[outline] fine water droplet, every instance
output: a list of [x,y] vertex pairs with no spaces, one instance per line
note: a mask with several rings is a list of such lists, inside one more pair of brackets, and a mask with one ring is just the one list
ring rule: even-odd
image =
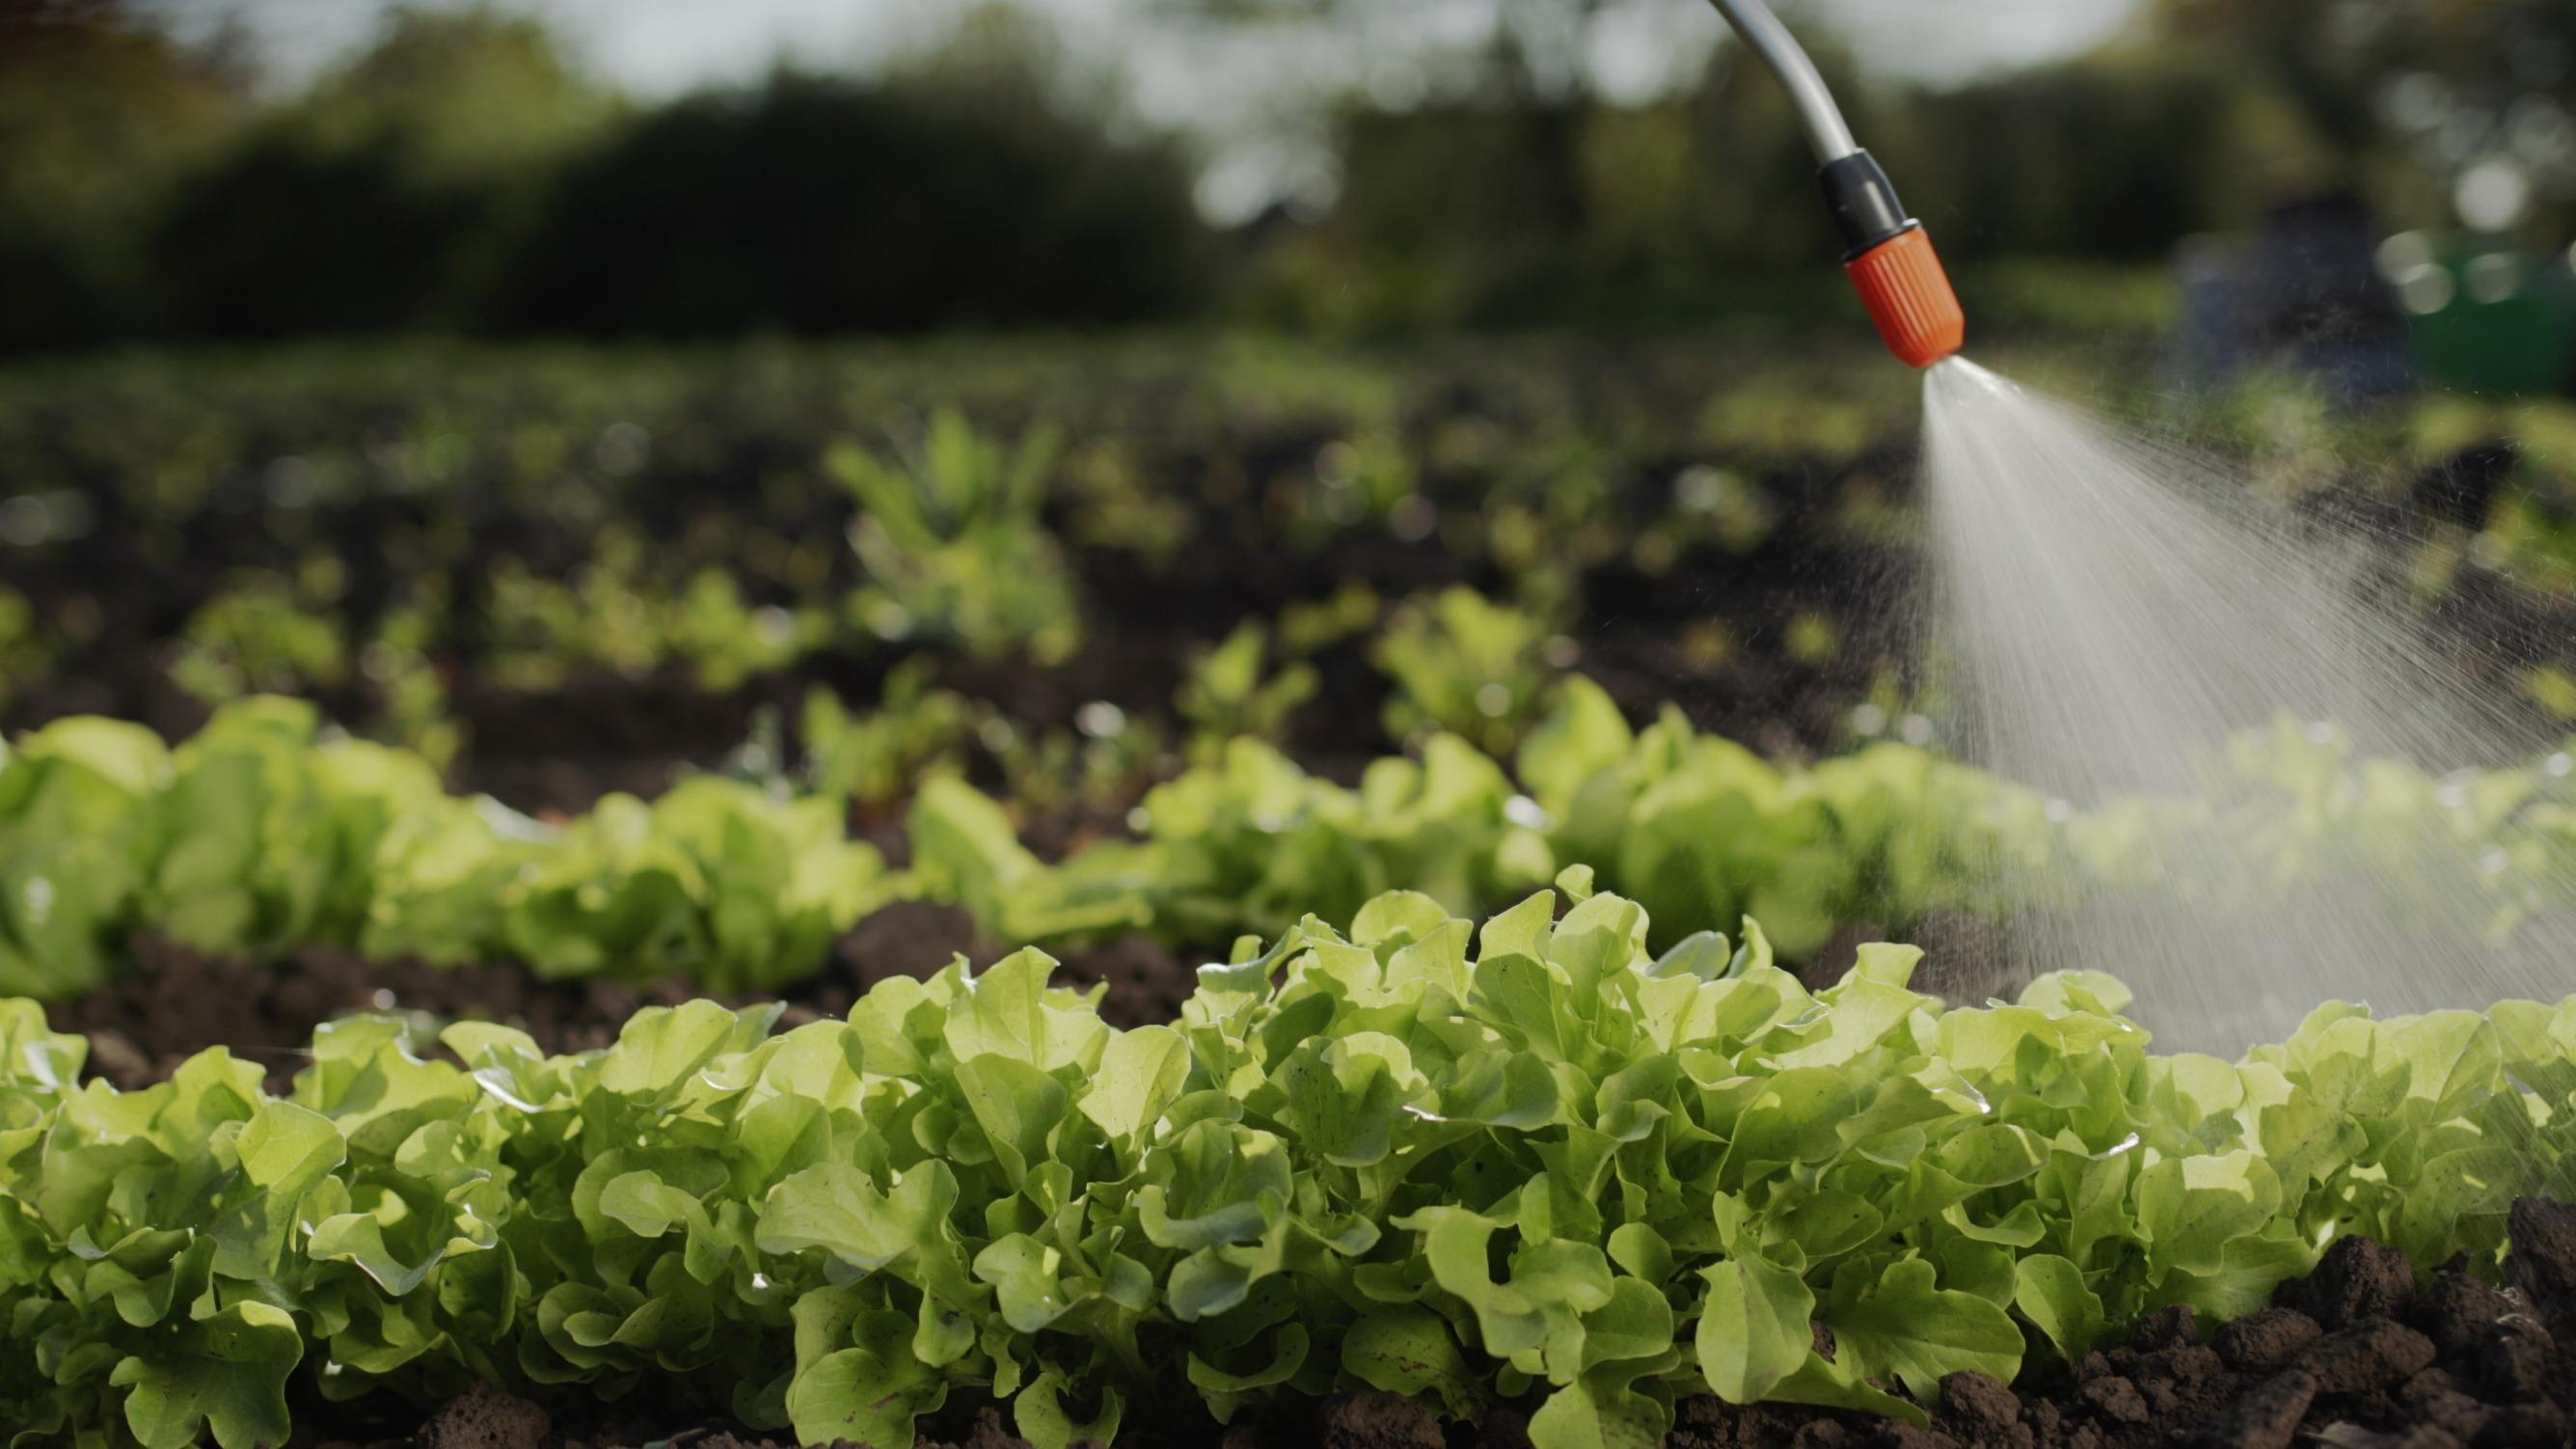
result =
[[[2044,872],[2015,914],[2000,920],[1998,954],[2021,971],[2087,968],[2121,977],[2159,1046],[2233,1055],[2255,1041],[2282,1039],[2322,1001],[2367,1001],[2405,1013],[2564,994],[2566,960],[2576,956],[2576,873],[2489,836],[2497,827],[2471,813],[2495,764],[2529,760],[2551,781],[2569,777],[2571,751],[2545,756],[2516,687],[2540,661],[2458,627],[2428,628],[2415,600],[2382,586],[2381,572],[2410,558],[2360,524],[2288,502],[2305,456],[2331,470],[2334,432],[2314,399],[2287,395],[2252,408],[2255,435],[2205,455],[2166,437],[2127,432],[1956,359],[1927,372],[1923,493],[1942,628],[1943,681],[1960,723],[1943,745],[2035,792],[2083,844],[2082,860]],[[2421,238],[2390,243],[2378,259],[2416,311],[2451,306],[2455,280]],[[2007,850],[2016,828],[2008,811],[1994,818]]]

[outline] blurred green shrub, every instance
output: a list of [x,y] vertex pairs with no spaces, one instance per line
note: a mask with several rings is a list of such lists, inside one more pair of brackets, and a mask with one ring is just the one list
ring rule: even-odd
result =
[[251,104],[242,79],[208,57],[191,53],[123,6],[92,0],[7,0],[0,4],[0,350],[97,344],[127,335],[148,325],[146,237],[177,185],[227,143]]
[[264,104],[215,50],[193,52],[161,29],[143,0],[0,0],[0,348],[86,345],[146,334],[242,338],[395,330],[564,330],[613,335],[732,334],[761,328],[811,332],[1132,320],[1183,311],[1207,296],[1213,254],[1184,153],[1074,89],[1039,23],[997,6],[971,12],[947,46],[864,81],[781,73],[760,86],[646,107],[626,106],[571,66],[540,22],[483,9],[392,8],[376,43],[299,94]]
[[977,13],[946,51],[871,83],[782,72],[756,91],[697,95],[643,115],[571,171],[524,273],[510,320],[520,326],[611,334],[725,334],[756,327],[812,332],[1139,319],[1181,311],[1200,298],[1208,255],[1183,154],[1160,139],[1129,140],[1058,92],[1059,65],[1032,22],[993,8]]
[[378,44],[251,129],[247,140],[186,188],[161,229],[152,253],[155,284],[165,293],[168,322],[185,332],[233,337],[473,325],[491,320],[524,245],[544,215],[557,170],[611,115],[606,98],[571,71],[538,23],[482,11],[449,14],[397,9]]

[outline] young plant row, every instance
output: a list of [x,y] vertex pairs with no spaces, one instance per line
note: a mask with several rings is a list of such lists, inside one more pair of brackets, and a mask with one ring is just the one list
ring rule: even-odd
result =
[[[967,905],[991,935],[1017,945],[1140,927],[1182,947],[1212,950],[1246,930],[1276,935],[1309,907],[1340,918],[1383,889],[1420,889],[1459,911],[1492,910],[1582,857],[1688,931],[1756,912],[1779,922],[1782,949],[1802,960],[1843,920],[1910,919],[1928,904],[1970,900],[1999,860],[1993,812],[2016,800],[1974,772],[1895,745],[1805,771],[1781,769],[1672,719],[1634,738],[1605,696],[1578,680],[1520,759],[1531,796],[1496,762],[1453,736],[1432,735],[1419,757],[1380,760],[1355,791],[1310,776],[1267,746],[1243,739],[1149,795],[1142,839],[1083,849],[1062,865],[1042,862],[1022,844],[1003,808],[950,776],[921,785],[909,819],[913,868],[893,872],[874,848],[847,838],[841,797],[780,797],[743,781],[696,777],[650,804],[618,795],[560,827],[444,793],[428,763],[397,748],[323,736],[311,706],[272,697],[235,703],[175,750],[141,727],[100,719],[65,720],[23,738],[0,765],[0,992],[57,1000],[106,982],[139,928],[212,952],[273,957],[315,944],[438,961],[517,959],[546,977],[687,975],[711,991],[783,991],[822,967],[834,936],[889,900],[922,897]],[[2036,801],[2010,806],[2044,829]]]
[[1120,1032],[1060,988],[1041,954],[877,986],[842,1020],[770,1035],[775,1013],[700,1002],[639,1012],[609,1049],[550,1059],[514,1029],[460,1023],[442,1037],[463,1066],[414,1056],[395,1021],[362,1017],[323,1028],[289,1097],[218,1048],[136,1093],[80,1081],[85,1043],[49,1032],[35,1003],[0,1003],[0,1414],[25,1443],[260,1446],[288,1439],[288,1406],[385,1393],[430,1400],[475,1377],[545,1400],[625,1398],[829,1440],[899,1444],[950,1397],[994,1397],[1041,1449],[1204,1406],[1224,1421],[1271,1397],[1373,1387],[1467,1420],[1519,1400],[1538,1449],[1658,1443],[1683,1395],[1841,1405],[1917,1421],[1943,1375],[2078,1357],[2161,1304],[2241,1316],[2346,1231],[2491,1273],[2515,1195],[2566,1191],[2576,1145],[2576,1000],[2386,1021],[2337,1005],[2239,1062],[2154,1054],[2107,977],[2044,977],[2011,1004],[1959,1010],[1908,989],[1912,948],[1868,947],[1842,983],[1811,996],[1748,923],[1739,942],[1700,932],[1652,955],[1647,913],[1567,872],[1570,911],[1543,892],[1476,928],[1418,893],[1375,898],[1340,932],[1313,918],[1206,971],[1180,1022]]
[[779,989],[815,971],[836,934],[901,888],[874,847],[847,839],[838,800],[782,800],[730,779],[692,778],[650,803],[615,795],[564,827],[545,826],[484,800],[450,797],[424,759],[360,739],[322,739],[315,710],[303,702],[263,697],[229,706],[175,750],[142,726],[95,718],[68,719],[23,737],[0,764],[0,992],[56,1000],[100,985],[118,968],[129,933],[146,928],[209,951],[269,958],[309,945],[347,946],[376,958],[517,959],[544,976],[689,974],[711,990]]
[[[2536,912],[2576,908],[2576,791],[2561,756],[2529,768],[2436,779],[2290,727],[2242,738],[2196,797],[2112,801],[2082,812],[1916,748],[1886,743],[1807,767],[1776,766],[1671,714],[1639,731],[1587,680],[1566,680],[1510,768],[1451,734],[1371,765],[1356,789],[1310,775],[1268,745],[1239,738],[1144,798],[1137,835],[1045,862],[1023,845],[1005,808],[951,776],[932,776],[914,794],[908,870],[848,836],[841,796],[784,796],[732,778],[694,777],[651,803],[616,795],[560,827],[445,793],[427,762],[395,748],[323,736],[310,705],[265,697],[230,706],[175,750],[138,725],[71,719],[26,736],[0,763],[0,992],[56,1000],[109,980],[138,928],[209,951],[263,957],[326,944],[384,959],[518,960],[545,977],[685,975],[712,992],[784,991],[822,968],[833,938],[885,902],[918,897],[965,905],[993,938],[1028,945],[1141,928],[1184,950],[1216,950],[1241,933],[1277,935],[1309,911],[1340,920],[1386,889],[1417,890],[1466,915],[1496,910],[1577,863],[1652,911],[1670,940],[1757,916],[1784,958],[1800,962],[1855,925],[1902,931],[1936,910],[1992,915],[2107,895],[2192,911],[2260,910],[2320,871],[2369,869],[2384,892],[2471,893],[2503,934]],[[2384,862],[2353,849],[2353,840],[2391,842]]]
[[1138,814],[1140,840],[1094,846],[1050,867],[1020,847],[1000,806],[953,780],[921,790],[911,817],[915,867],[926,889],[973,906],[1009,940],[1045,942],[1109,924],[1137,924],[1184,943],[1280,932],[1308,910],[1337,919],[1383,889],[1419,889],[1468,914],[1496,908],[1578,863],[1652,911],[1668,941],[1756,916],[1784,957],[1802,962],[1852,927],[1904,932],[1937,911],[1986,916],[2081,909],[2186,910],[2217,920],[2261,920],[2294,891],[2348,889],[2359,872],[2379,900],[2445,903],[2430,919],[2481,918],[2500,942],[2541,915],[2576,910],[2576,769],[2563,751],[2517,768],[2437,774],[2359,752],[2338,732],[2285,719],[2231,740],[2188,794],[2115,797],[2083,809],[1913,746],[1885,742],[1807,766],[1782,766],[1692,726],[1675,710],[1640,730],[1589,680],[1569,676],[1508,767],[1451,735],[1430,736],[1417,756],[1375,761],[1354,790],[1311,775],[1259,740],[1234,739],[1216,760],[1148,793]]

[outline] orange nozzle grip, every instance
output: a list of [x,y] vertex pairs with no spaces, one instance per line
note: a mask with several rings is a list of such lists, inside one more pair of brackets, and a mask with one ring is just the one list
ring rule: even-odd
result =
[[1926,231],[1915,226],[1889,239],[1847,263],[1847,271],[1891,352],[1911,366],[1922,369],[1958,352],[1964,344],[1965,319],[1957,297]]

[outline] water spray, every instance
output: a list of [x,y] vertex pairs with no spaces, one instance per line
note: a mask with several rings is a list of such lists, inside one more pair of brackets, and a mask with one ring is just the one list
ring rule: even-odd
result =
[[1747,46],[1777,75],[1788,92],[1817,159],[1826,203],[1846,246],[1845,268],[1889,350],[1910,366],[1923,369],[1957,353],[1964,343],[1965,316],[1925,228],[1906,212],[1883,168],[1855,141],[1840,108],[1806,52],[1762,0],[1712,0]]

